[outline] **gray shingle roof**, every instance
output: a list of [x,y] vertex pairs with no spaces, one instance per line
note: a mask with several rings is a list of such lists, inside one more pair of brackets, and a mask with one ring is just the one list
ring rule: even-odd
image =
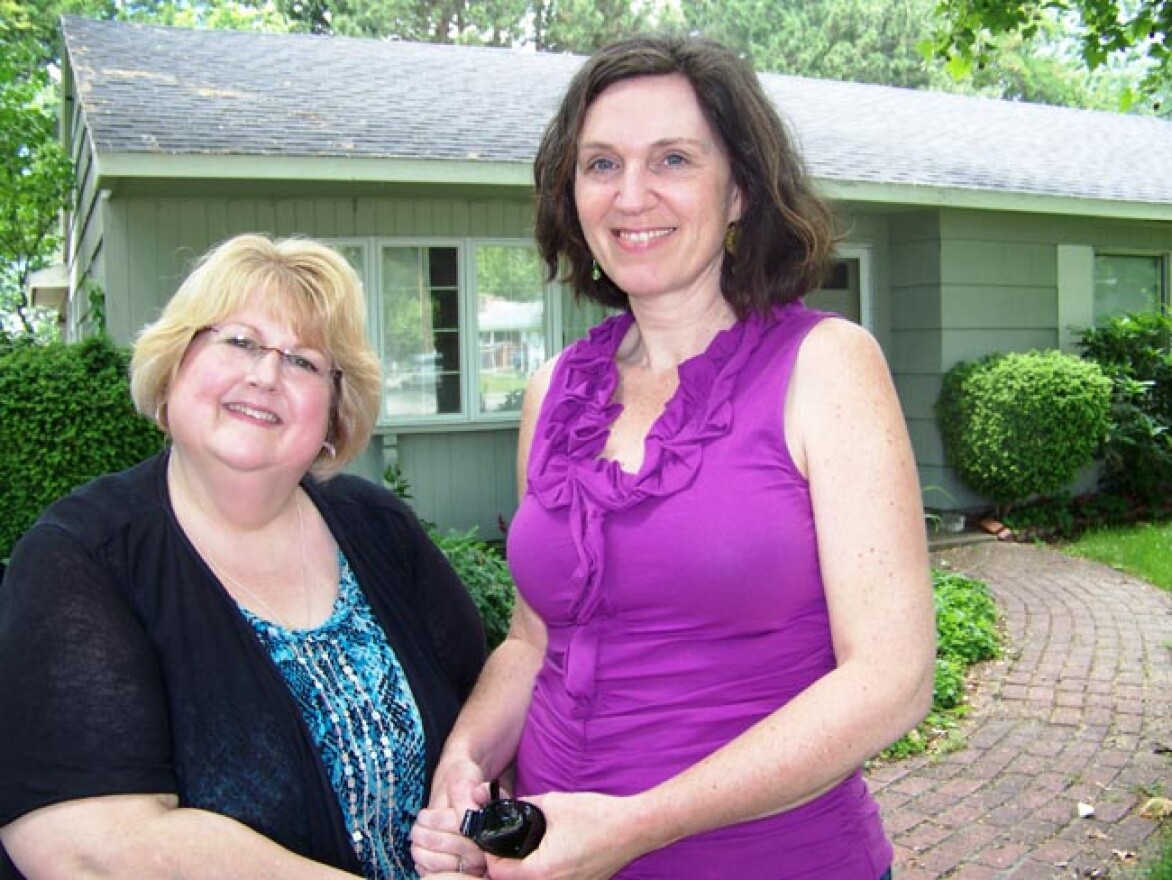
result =
[[[581,57],[502,49],[422,44],[392,41],[169,28],[65,18],[64,29],[69,64],[96,151],[129,154],[386,158],[528,163],[544,126]],[[763,74],[765,88],[792,125],[816,177],[840,183],[904,185],[1166,205],[1172,204],[1172,121],[841,82]]]

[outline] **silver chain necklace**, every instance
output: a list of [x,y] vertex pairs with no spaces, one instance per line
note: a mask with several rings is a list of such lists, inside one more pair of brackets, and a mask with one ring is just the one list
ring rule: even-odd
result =
[[[205,548],[204,553],[210,566],[217,577],[226,582],[256,604],[258,610],[263,611],[266,617],[273,622],[283,624],[287,622],[282,615],[277,613],[270,604],[262,599],[257,593],[235,578]],[[308,574],[305,525],[303,509],[299,497],[294,495],[294,504],[297,510],[301,563],[302,587],[305,605],[305,617],[303,626],[297,626],[295,621],[289,621],[294,629],[310,629],[312,622],[311,591]]]

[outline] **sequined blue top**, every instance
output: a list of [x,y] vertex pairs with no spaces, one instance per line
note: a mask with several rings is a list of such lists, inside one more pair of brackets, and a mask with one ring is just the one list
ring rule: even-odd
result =
[[366,880],[418,880],[409,849],[409,833],[423,802],[426,757],[423,727],[418,708],[401,667],[343,554],[339,551],[340,589],[332,614],[319,628],[292,631],[241,608],[288,684],[326,768]]

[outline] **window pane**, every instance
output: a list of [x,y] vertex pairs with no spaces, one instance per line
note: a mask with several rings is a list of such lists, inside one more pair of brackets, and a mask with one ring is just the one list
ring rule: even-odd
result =
[[1096,320],[1113,315],[1135,312],[1150,312],[1159,310],[1163,302],[1163,263],[1161,257],[1151,256],[1095,255],[1095,267],[1094,316]]
[[383,247],[382,252],[381,328],[386,384],[386,414],[390,417],[459,413],[461,405],[461,372],[459,335],[458,249],[454,247]]
[[485,245],[476,247],[476,276],[480,409],[485,413],[519,412],[524,389],[528,379],[546,359],[545,314],[543,270],[536,250],[531,247]]
[[835,312],[857,323],[862,322],[860,260],[856,258],[836,259],[830,274],[823,286],[819,289],[811,292],[804,297],[805,302],[813,308]]
[[365,278],[365,250],[362,244],[352,244],[330,243],[331,248],[344,257],[351,266],[358,274],[360,278]]

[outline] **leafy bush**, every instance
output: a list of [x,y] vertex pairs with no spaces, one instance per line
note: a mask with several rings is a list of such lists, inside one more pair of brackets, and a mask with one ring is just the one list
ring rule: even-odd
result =
[[0,353],[0,484],[5,502],[0,509],[0,559],[7,559],[16,540],[28,529],[48,504],[97,476],[127,468],[161,449],[164,437],[150,421],[137,414],[130,399],[127,373],[130,353],[102,336],[74,344],[16,345]]
[[514,603],[515,586],[505,560],[494,546],[477,537],[476,529],[442,536],[433,533],[433,539],[447,557],[467,587],[485,625],[489,650],[502,643],[507,633]]
[[933,573],[933,587],[937,626],[937,653],[939,657],[957,660],[966,666],[994,658],[998,655],[1000,641],[996,627],[997,609],[986,585],[981,581],[957,573],[936,569]]
[[[475,528],[463,533],[441,534],[433,523],[422,521],[432,539],[444,553],[469,591],[484,623],[489,650],[493,649],[503,641],[507,633],[513,609],[515,586],[506,562],[496,547],[479,537]],[[405,502],[410,503],[412,496],[411,484],[399,467],[392,465],[384,470],[384,480],[388,487]]]
[[964,687],[965,675],[967,667],[960,661],[954,658],[942,657],[937,657],[935,671],[933,701],[933,711],[951,710],[961,705],[964,701],[965,691]]
[[1129,496],[1148,503],[1159,502],[1172,494],[1172,351],[1168,348],[1172,335],[1172,314],[1138,313],[1109,318],[1102,326],[1083,332],[1079,344],[1085,356],[1099,365],[1113,382],[1113,403],[1110,430],[1103,453],[1103,484],[1109,491]]
[[936,404],[936,418],[943,438],[946,459],[959,478],[971,489],[1000,506],[1058,492],[1070,484],[1082,468],[1091,463],[1108,431],[1112,383],[1097,364],[1057,351],[993,354],[976,362],[959,362],[945,375],[942,390]]

